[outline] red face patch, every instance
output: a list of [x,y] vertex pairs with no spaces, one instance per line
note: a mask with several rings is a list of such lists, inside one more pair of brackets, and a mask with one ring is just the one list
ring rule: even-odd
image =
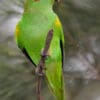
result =
[[41,1],[39,0],[32,0],[36,2]]

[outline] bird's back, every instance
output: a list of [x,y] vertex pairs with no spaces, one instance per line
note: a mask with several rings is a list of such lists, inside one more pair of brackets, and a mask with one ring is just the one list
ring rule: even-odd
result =
[[16,32],[17,42],[20,48],[25,50],[33,61],[34,61],[35,64],[37,64],[40,58],[41,52],[44,46],[47,34],[49,31],[50,30],[52,29],[55,21],[57,17],[54,12],[50,11],[52,10],[47,10],[47,9],[43,11],[37,11],[37,12],[32,10],[31,8],[30,10],[26,11],[28,10],[24,11],[23,15],[16,28]]

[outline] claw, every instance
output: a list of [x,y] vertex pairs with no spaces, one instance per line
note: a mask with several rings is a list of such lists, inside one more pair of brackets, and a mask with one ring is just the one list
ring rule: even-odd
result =
[[45,56],[43,52],[44,49],[42,47],[41,54],[42,56],[46,57],[46,60],[50,55],[50,53],[49,50]]
[[42,69],[41,70],[38,66],[35,70],[35,73],[39,76],[44,76],[45,74],[45,72],[46,68]]

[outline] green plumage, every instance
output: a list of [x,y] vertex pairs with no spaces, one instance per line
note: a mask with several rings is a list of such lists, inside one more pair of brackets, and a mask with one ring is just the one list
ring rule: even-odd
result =
[[61,24],[57,16],[53,11],[52,8],[54,1],[55,0],[26,0],[26,1],[22,18],[21,19],[17,25],[16,30],[16,37],[17,43],[20,49],[24,50],[27,54],[28,56],[35,65],[37,65],[38,64],[41,57],[41,51],[43,50],[45,43],[46,37],[48,33],[52,28],[53,30],[53,38],[51,42],[50,47],[48,52],[50,56],[47,59],[45,65],[46,63],[46,78],[49,86],[52,91],[52,92],[55,96],[57,100],[64,100],[64,87],[62,71],[62,60],[63,58],[62,53],[64,41],[63,32]]

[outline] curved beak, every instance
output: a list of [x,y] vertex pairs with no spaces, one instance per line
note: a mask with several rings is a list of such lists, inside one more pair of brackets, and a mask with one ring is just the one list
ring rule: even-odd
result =
[[59,3],[63,0],[54,0],[58,3]]

